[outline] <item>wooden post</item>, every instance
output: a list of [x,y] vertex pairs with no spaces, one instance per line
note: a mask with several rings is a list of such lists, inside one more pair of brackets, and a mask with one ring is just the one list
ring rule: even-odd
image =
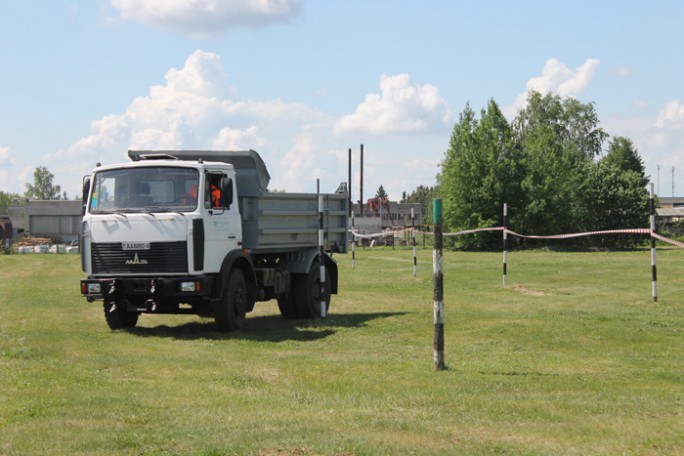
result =
[[320,179],[317,179],[318,209],[318,222],[319,227],[318,232],[318,241],[319,251],[318,255],[320,282],[320,314],[321,318],[325,318],[327,313],[325,298],[325,282],[326,280],[324,254],[324,234],[323,223],[324,219],[323,214],[323,197],[320,192]]
[[656,228],[655,221],[655,212],[654,189],[654,185],[655,184],[651,183],[650,188],[650,218],[651,240],[651,259],[652,281],[652,297],[654,302],[657,302],[657,279],[656,256],[656,240],[653,234]]
[[505,289],[507,282],[507,227],[508,229],[507,222],[507,203],[504,203],[503,206],[503,286]]
[[433,263],[433,285],[434,289],[433,293],[434,313],[434,365],[436,370],[446,370],[444,358],[444,313],[443,290],[443,250],[442,227],[442,199],[433,199],[433,205],[434,237]]

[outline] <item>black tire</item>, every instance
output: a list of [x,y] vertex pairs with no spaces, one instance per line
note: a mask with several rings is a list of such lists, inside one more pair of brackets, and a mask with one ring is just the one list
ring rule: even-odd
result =
[[118,302],[110,301],[104,301],[104,313],[105,319],[110,329],[114,330],[132,328],[136,326],[138,320],[139,314],[138,312],[131,312],[127,310],[127,300],[122,300]]
[[325,300],[326,316],[329,307],[331,294],[330,279],[330,274],[327,265],[325,269],[326,278],[325,283],[325,289],[323,299],[321,299],[320,286],[320,270],[318,260],[312,266],[308,274],[305,275],[295,282],[294,291],[295,304],[299,318],[309,319],[316,318],[321,318],[321,300]]
[[249,298],[249,292],[245,278],[241,270],[237,269],[233,269],[228,275],[227,280],[224,281],[224,286],[221,298],[215,307],[214,312],[215,321],[218,329],[221,331],[234,331],[242,328],[245,321]]
[[297,309],[295,298],[294,289],[296,288],[298,280],[298,276],[293,274],[291,277],[291,285],[287,295],[283,296],[277,298],[278,307],[282,316],[287,319],[296,319],[300,318]]

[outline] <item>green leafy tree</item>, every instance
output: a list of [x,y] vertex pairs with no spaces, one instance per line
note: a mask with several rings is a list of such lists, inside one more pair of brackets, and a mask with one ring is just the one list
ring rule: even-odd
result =
[[383,199],[387,199],[388,197],[388,196],[383,186],[384,185],[380,185],[376,193],[375,197],[378,198]]
[[34,184],[27,183],[26,186],[25,197],[30,199],[39,200],[55,200],[60,199],[61,186],[57,185],[53,185],[54,176],[46,167],[40,166],[34,170]]
[[13,200],[17,199],[17,200],[21,198],[20,195],[6,192],[0,191],[0,215],[6,215],[9,213],[8,209],[12,204]]
[[[647,199],[645,185],[648,181],[642,161],[630,140],[619,136],[612,140],[604,157],[597,161],[608,136],[600,127],[593,103],[582,103],[575,99],[529,92],[527,105],[509,125],[492,99],[478,117],[468,104],[455,125],[438,176],[439,194],[443,201],[445,230],[462,230],[501,225],[501,208],[504,202],[509,204],[509,228],[524,234],[553,234],[637,227],[643,226]],[[465,249],[498,247],[501,239],[500,234],[487,232],[457,238],[455,247]],[[610,247],[630,246],[639,241],[640,237],[602,237],[579,238],[569,242],[586,245],[598,243]]]
[[642,185],[645,186],[649,183],[649,178],[645,173],[645,165],[637,150],[630,139],[618,136],[613,138],[610,142],[607,153],[600,162],[605,165],[612,166],[623,171],[630,171],[634,172],[641,177]]
[[593,105],[589,103],[584,104],[573,98],[562,99],[557,95],[550,94],[542,95],[535,91],[529,93],[527,107],[519,113],[513,123],[513,128],[518,142],[525,152],[525,161],[526,169],[522,187],[527,197],[527,204],[524,210],[524,219],[521,228],[524,232],[546,233],[551,234],[567,232],[575,228],[576,215],[574,211],[577,207],[573,200],[577,189],[583,182],[582,166],[598,156],[607,135],[598,125],[599,121]]
[[[480,120],[476,118],[474,111],[467,105],[454,128],[447,151],[441,165],[442,171],[438,178],[441,196],[443,200],[445,228],[451,230],[473,229],[500,225],[502,221],[502,208],[504,202],[519,207],[525,204],[521,184],[524,170],[523,155],[515,141],[509,124],[494,101],[490,100],[486,110],[481,111]],[[490,248],[499,246],[501,236],[491,233],[483,233],[457,239],[457,246],[461,248]]]
[[527,100],[527,107],[519,112],[513,123],[513,127],[520,140],[523,140],[529,135],[540,129],[549,133],[567,154],[578,154],[590,158],[595,158],[600,154],[608,134],[598,126],[600,122],[593,103],[582,103],[574,98],[562,98],[557,95],[549,93],[544,95],[535,91],[530,91]]
[[436,197],[437,191],[436,187],[429,187],[422,185],[420,185],[410,193],[403,192],[402,203],[420,203],[423,216],[423,218],[420,223],[429,225],[433,223],[432,212],[433,199]]
[[[584,180],[576,193],[578,229],[582,231],[593,231],[645,227],[647,223],[649,196],[643,181],[643,174],[630,170],[621,169],[613,163],[596,163],[591,162],[583,165]],[[631,247],[643,241],[643,236],[633,235],[605,235],[607,236],[585,238],[585,243],[599,244],[604,247]]]

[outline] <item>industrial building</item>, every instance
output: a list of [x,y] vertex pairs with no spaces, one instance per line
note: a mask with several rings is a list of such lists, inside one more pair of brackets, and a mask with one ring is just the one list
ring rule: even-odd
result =
[[[356,233],[365,236],[411,227],[414,222],[418,228],[422,222],[422,208],[420,203],[403,203],[375,198],[369,200],[361,206],[357,203],[352,204],[352,209],[354,216],[354,226]],[[413,222],[411,218],[411,212],[413,208],[414,220]]]
[[13,243],[26,236],[52,238],[59,242],[68,243],[78,238],[82,219],[82,202],[78,200],[28,200],[16,201],[8,209],[12,230]]

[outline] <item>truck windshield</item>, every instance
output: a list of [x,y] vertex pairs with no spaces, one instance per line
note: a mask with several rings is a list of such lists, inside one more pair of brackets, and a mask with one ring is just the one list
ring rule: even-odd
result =
[[199,179],[199,174],[197,169],[159,166],[152,167],[126,168],[97,172],[94,176],[89,204],[90,213],[161,212],[190,212],[196,209],[198,200],[197,195]]

